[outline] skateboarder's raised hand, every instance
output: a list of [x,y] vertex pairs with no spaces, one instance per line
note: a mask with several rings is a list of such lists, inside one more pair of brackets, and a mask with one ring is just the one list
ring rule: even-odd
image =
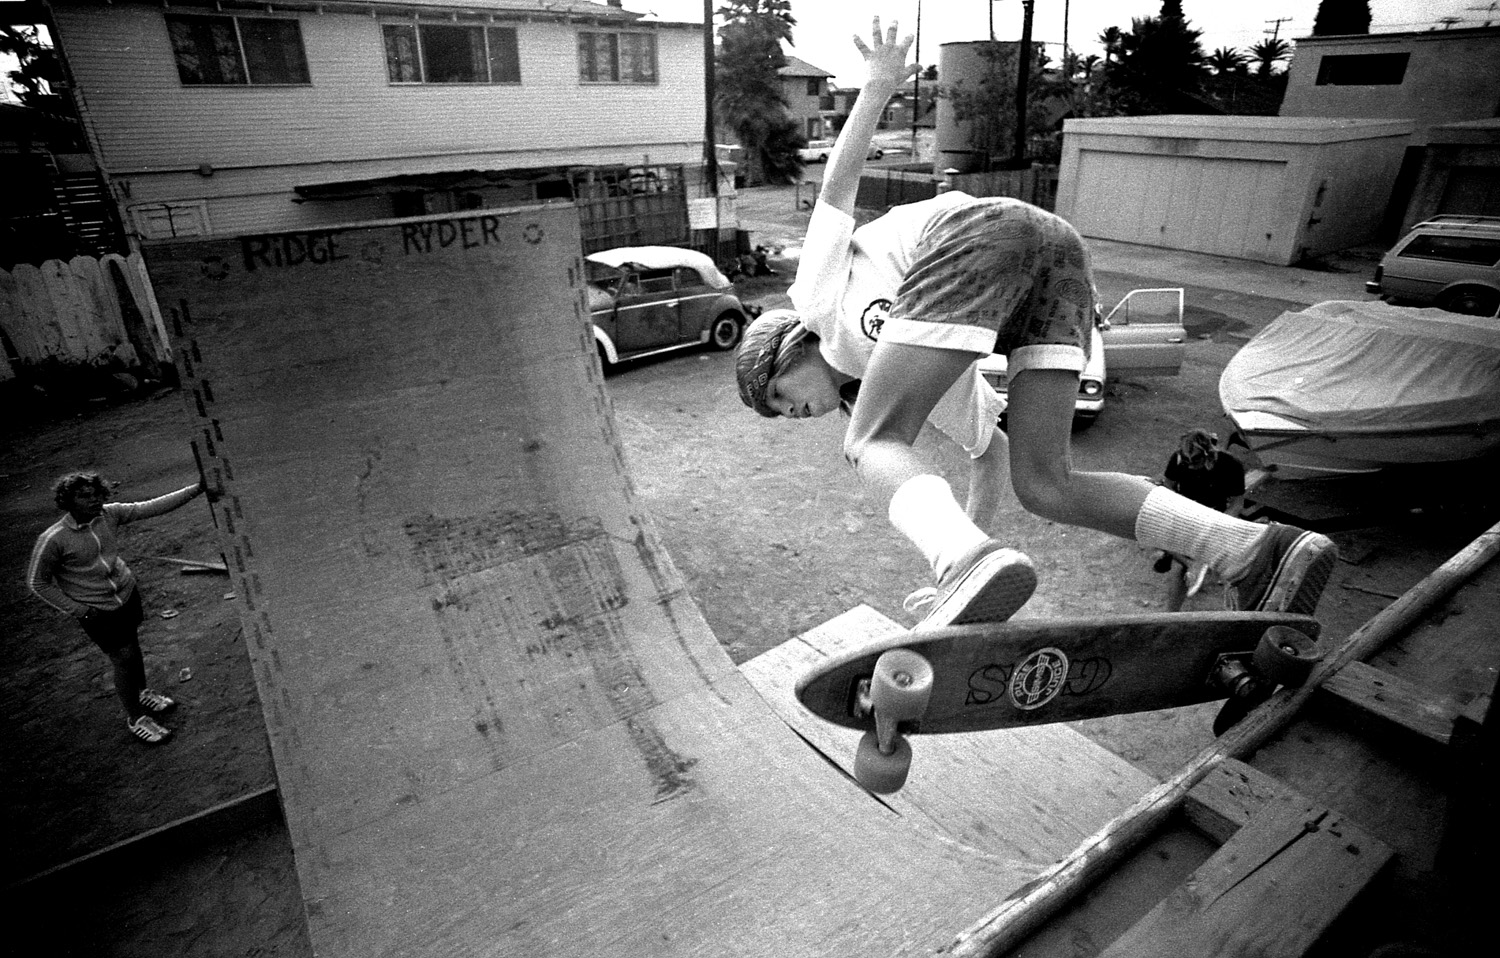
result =
[[819,200],[852,216],[860,176],[871,141],[887,102],[905,81],[919,69],[919,65],[906,63],[913,40],[911,36],[897,42],[898,24],[893,21],[883,38],[879,16],[872,19],[871,41],[868,45],[856,35],[853,40],[866,61],[868,78],[838,137],[825,169]]
[[[909,598],[929,604],[924,627],[1006,618],[1027,599],[1036,579],[1028,559],[989,536],[982,527],[1007,481],[1026,510],[1053,521],[1092,528],[1204,562],[1226,582],[1229,608],[1312,612],[1334,564],[1335,549],[1327,537],[1286,526],[1253,524],[1216,512],[1137,475],[1073,470],[1070,437],[1079,378],[1091,346],[1096,297],[1087,250],[1079,234],[1061,218],[1018,200],[950,192],[899,207],[857,230],[853,213],[861,169],[881,113],[896,88],[918,67],[905,63],[911,41],[897,42],[895,24],[883,35],[876,19],[869,44],[855,38],[870,73],[832,152],[790,295],[795,309],[765,312],[747,328],[735,364],[742,400],[762,415],[807,418],[842,409],[850,414],[844,454],[898,529],[927,557],[937,584]],[[965,448],[974,463],[967,515],[947,483],[915,450],[917,436],[928,423]],[[978,375],[977,359],[996,351],[1009,357],[1009,440],[995,425],[1005,404]]]

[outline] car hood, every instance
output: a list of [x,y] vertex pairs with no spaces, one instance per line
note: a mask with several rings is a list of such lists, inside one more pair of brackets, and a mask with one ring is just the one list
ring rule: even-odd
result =
[[682,266],[697,270],[709,286],[721,289],[729,288],[732,284],[707,255],[696,251],[667,246],[638,246],[615,248],[590,254],[585,259],[607,267],[618,268],[632,263],[646,269],[666,269]]

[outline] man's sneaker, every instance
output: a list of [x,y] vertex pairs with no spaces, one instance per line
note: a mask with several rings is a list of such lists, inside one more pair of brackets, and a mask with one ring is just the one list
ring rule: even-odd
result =
[[1246,571],[1239,578],[1225,585],[1225,607],[1230,610],[1284,612],[1312,615],[1337,561],[1337,549],[1333,542],[1324,535],[1273,522],[1261,540],[1257,554]]
[[172,698],[148,688],[141,690],[138,697],[140,704],[153,714],[160,714],[166,712],[175,707],[176,703]]
[[935,628],[981,622],[1001,622],[1006,620],[1027,602],[1036,588],[1035,568],[1028,556],[1003,546],[998,540],[988,539],[957,560],[937,586],[920,589],[908,596],[904,603],[906,611],[927,613],[915,628]]
[[145,742],[152,744],[160,743],[170,736],[170,731],[158,723],[150,715],[143,715],[132,721],[128,721],[127,726],[130,733]]

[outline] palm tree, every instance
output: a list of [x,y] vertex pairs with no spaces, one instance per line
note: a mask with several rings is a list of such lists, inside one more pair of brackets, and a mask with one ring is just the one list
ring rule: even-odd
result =
[[[790,0],[732,0],[716,12],[724,22],[719,31],[720,45],[715,61],[715,112],[723,124],[734,131],[745,151],[747,182],[758,186],[768,168],[783,176],[783,162],[767,163],[767,147],[785,138],[783,129],[790,110],[781,88],[780,69],[786,62],[780,42],[791,40],[795,20],[792,16]],[[794,166],[796,153],[791,151]],[[801,170],[792,170],[793,177]]]
[[1252,46],[1250,52],[1251,60],[1258,64],[1257,75],[1267,77],[1271,75],[1274,64],[1290,57],[1292,50],[1292,44],[1285,40],[1275,38],[1262,41]]
[[1116,61],[1120,52],[1124,34],[1118,26],[1112,26],[1099,33],[1098,40],[1105,50],[1104,62],[1106,66]]
[[1204,62],[1216,75],[1221,76],[1238,72],[1247,64],[1249,58],[1244,53],[1233,47],[1219,47]]

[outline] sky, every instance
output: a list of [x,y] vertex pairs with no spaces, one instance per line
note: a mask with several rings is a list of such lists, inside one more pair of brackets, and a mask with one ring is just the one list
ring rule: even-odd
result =
[[[788,52],[835,75],[835,84],[855,88],[863,82],[863,63],[850,37],[855,30],[868,34],[870,17],[897,18],[903,35],[916,32],[918,6],[921,10],[920,63],[937,64],[941,43],[989,39],[992,6],[995,39],[1018,40],[1022,29],[1021,0],[882,0],[792,0],[794,48]],[[1199,43],[1206,54],[1222,46],[1244,50],[1270,36],[1281,18],[1278,37],[1291,40],[1311,34],[1319,0],[1183,0],[1184,15],[1192,28],[1204,31]],[[1034,0],[1033,40],[1047,42],[1049,57],[1061,60],[1066,8],[1068,46],[1085,56],[1104,52],[1096,37],[1110,25],[1129,30],[1131,19],[1159,15],[1161,0]],[[1370,0],[1372,33],[1427,29],[1446,17],[1463,18],[1462,26],[1482,27],[1487,19],[1500,26],[1500,3],[1487,0]],[[653,12],[663,20],[702,23],[703,0],[623,0],[625,10]],[[723,5],[722,0],[713,0],[714,9]]]

